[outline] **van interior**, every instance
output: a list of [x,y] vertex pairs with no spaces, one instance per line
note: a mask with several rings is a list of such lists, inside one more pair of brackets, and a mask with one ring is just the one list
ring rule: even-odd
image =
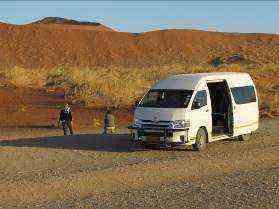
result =
[[207,83],[210,95],[212,110],[212,136],[216,136],[220,135],[229,134],[231,129],[229,123],[230,117],[229,119],[231,108],[231,99],[229,94],[228,87],[226,81],[222,81],[218,82],[211,82]]

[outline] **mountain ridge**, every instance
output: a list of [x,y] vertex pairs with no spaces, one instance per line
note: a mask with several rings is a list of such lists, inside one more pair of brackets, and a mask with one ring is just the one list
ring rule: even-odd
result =
[[158,30],[135,34],[126,32],[118,32],[103,25],[95,22],[81,22],[69,19],[50,19],[50,17],[24,25],[12,25],[4,23],[0,24],[0,67],[5,68],[16,66],[33,69],[36,68],[52,68],[60,65],[80,68],[85,67],[89,68],[109,66],[117,66],[140,67],[156,65],[163,65],[173,63],[198,64],[211,64],[215,66],[228,63],[253,64],[261,65],[275,63],[279,63],[279,36],[271,34],[256,34],[230,33],[184,29],[172,29]]

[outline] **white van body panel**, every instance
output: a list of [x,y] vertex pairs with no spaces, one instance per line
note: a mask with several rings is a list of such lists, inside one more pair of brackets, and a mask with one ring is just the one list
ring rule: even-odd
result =
[[141,120],[160,121],[164,121],[183,120],[181,119],[189,118],[189,114],[188,116],[188,118],[186,113],[187,113],[186,109],[174,108],[153,108],[139,107],[135,112],[135,117]]
[[201,77],[196,74],[183,74],[179,75],[175,75],[168,78],[160,81],[151,88],[152,89],[178,89],[193,90],[196,88],[199,82]]
[[154,85],[151,89],[178,89],[193,90],[197,89],[197,88],[200,83],[204,83],[206,81],[214,81],[214,82],[218,81],[227,80],[231,88],[232,87],[241,86],[254,85],[252,80],[248,73],[225,72],[218,72],[216,73],[206,73],[186,74],[174,75],[160,81]]
[[[211,112],[211,103],[209,94],[208,89],[206,83],[199,79],[196,83],[196,85],[194,89],[193,95],[190,102],[189,103],[188,111],[190,116],[191,126],[189,130],[188,137],[189,135],[190,140],[194,142],[197,133],[199,128],[201,127],[205,127],[207,131],[208,135],[208,140],[211,141],[211,131],[212,127]],[[197,92],[203,90],[207,91],[207,105],[199,109],[194,110],[190,110],[193,103],[193,101]]]
[[234,125],[234,136],[251,133],[252,132],[258,129],[259,123],[258,125],[259,119],[259,107],[257,94],[255,86],[250,76],[245,79],[244,81],[242,77],[239,80],[239,81],[241,85],[237,85],[237,83],[235,80],[231,80],[229,85],[233,88],[233,87],[246,86],[253,86],[255,90],[256,97],[256,101],[254,102],[247,103],[243,104],[236,104],[235,100],[233,98],[233,105]]
[[259,124],[258,123],[259,114],[258,113],[258,104],[255,102],[251,103],[250,103],[238,105],[235,104],[235,107],[233,112],[234,116],[234,136],[242,135],[243,134],[247,134],[252,132],[258,129]]
[[[255,102],[243,104],[236,104],[232,95],[231,88],[237,87],[250,86],[256,87],[248,73],[224,72],[220,72],[216,73],[208,73],[186,74],[176,75],[160,81],[154,85],[151,89],[164,89],[187,90],[193,90],[193,94],[187,108],[160,108],[138,107],[135,109],[134,118],[146,121],[157,123],[161,121],[190,120],[190,126],[187,134],[189,140],[189,144],[193,144],[198,130],[201,127],[205,127],[208,134],[208,140],[211,141],[232,137],[253,132],[258,128],[259,113],[257,93],[255,88],[256,100]],[[230,90],[229,91],[232,103],[233,115],[233,136],[220,136],[213,138],[211,135],[212,128],[211,109],[211,104],[209,92],[206,84],[212,82],[217,82],[220,81],[226,81]],[[201,90],[205,90],[207,93],[207,105],[197,110],[190,110],[196,93]],[[174,139],[167,139],[176,141],[180,139],[174,136]]]

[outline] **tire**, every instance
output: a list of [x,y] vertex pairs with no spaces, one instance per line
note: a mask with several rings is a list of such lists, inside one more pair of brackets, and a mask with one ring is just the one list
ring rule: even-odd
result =
[[196,136],[196,140],[194,144],[191,146],[193,146],[193,150],[197,151],[201,151],[202,150],[206,147],[207,140],[208,136],[207,138],[207,133],[205,129],[206,128],[199,128],[199,129]]
[[241,135],[238,137],[239,141],[248,141],[250,138],[251,134],[249,133],[250,134],[245,134]]

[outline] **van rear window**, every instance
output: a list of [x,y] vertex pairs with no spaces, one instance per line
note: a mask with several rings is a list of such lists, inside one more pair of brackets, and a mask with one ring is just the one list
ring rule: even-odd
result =
[[253,102],[257,102],[256,101],[255,91],[253,86],[244,86],[242,87],[237,87],[231,88],[232,93],[236,104],[244,104]]

